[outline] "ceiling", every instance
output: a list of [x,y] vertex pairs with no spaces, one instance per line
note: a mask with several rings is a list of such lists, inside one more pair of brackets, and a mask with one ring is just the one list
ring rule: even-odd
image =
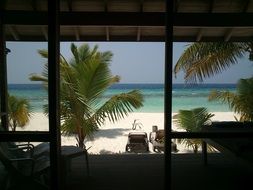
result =
[[[60,8],[59,21],[61,26],[60,29],[60,37],[61,41],[158,41],[162,42],[165,41],[165,6],[166,8],[165,0],[60,0]],[[174,0],[173,14],[168,14],[172,17],[170,25],[173,21],[173,41],[251,41],[253,36],[253,0]],[[6,41],[47,41],[48,37],[47,32],[47,0],[6,0],[4,15],[4,22],[6,25]]]

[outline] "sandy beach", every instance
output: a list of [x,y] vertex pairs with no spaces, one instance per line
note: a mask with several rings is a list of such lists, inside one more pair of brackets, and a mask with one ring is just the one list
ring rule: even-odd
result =
[[[100,154],[121,153],[125,153],[125,148],[127,141],[127,137],[129,132],[138,131],[143,131],[149,134],[152,130],[152,126],[154,125],[158,126],[158,129],[163,129],[164,121],[164,113],[134,113],[130,113],[126,118],[114,123],[107,121],[104,126],[101,126],[99,131],[94,134],[94,138],[86,141],[86,147],[90,149],[87,151],[91,154]],[[48,118],[42,113],[34,113],[29,124],[23,129],[19,129],[17,130],[38,131],[48,131]],[[212,121],[234,121],[234,112],[212,112],[216,115],[212,119]],[[76,140],[74,136],[70,137],[62,136],[62,145],[76,145]],[[135,119],[140,124],[141,128],[137,128],[136,130],[132,130],[132,125]],[[181,153],[189,151],[182,145],[178,145],[179,153]],[[178,129],[173,123],[172,129],[180,131],[182,129]],[[153,144],[149,143],[151,154],[152,152],[152,145]]]

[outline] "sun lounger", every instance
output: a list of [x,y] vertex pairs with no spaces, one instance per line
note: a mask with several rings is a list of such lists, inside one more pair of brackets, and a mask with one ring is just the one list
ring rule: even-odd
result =
[[[227,155],[232,156],[238,159],[249,162],[249,163],[253,163],[253,139],[249,138],[211,138],[213,139],[207,138],[209,139],[203,139],[202,154],[203,152],[204,163],[207,164],[207,148],[206,143],[207,143],[215,148],[222,153],[223,153]],[[228,131],[237,132],[244,131],[253,132],[253,124],[249,122],[245,123],[239,122],[215,122],[211,124],[213,125],[203,127],[202,131],[209,132],[223,132]]]
[[[164,152],[164,150],[165,142],[164,144],[165,138],[165,131],[160,129],[161,130],[153,130],[153,132],[150,132],[149,136],[149,140],[150,142],[153,146],[153,151],[156,152]],[[173,153],[178,152],[177,145],[172,140],[171,142],[171,149]]]
[[126,147],[126,152],[130,152],[141,153],[149,152],[149,146],[146,132],[132,132],[128,134],[128,139]]
[[159,151],[157,152],[164,151],[164,136],[165,138],[164,130],[156,130],[158,131],[151,132],[149,135],[149,140],[153,146],[153,150],[154,152]]

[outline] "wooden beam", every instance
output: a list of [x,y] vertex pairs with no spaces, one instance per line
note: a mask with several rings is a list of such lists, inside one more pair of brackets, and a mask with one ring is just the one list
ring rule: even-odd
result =
[[180,0],[174,0],[174,13],[178,12],[178,11],[180,4]]
[[[5,17],[4,23],[9,25],[47,25],[48,22],[47,17],[47,12],[43,11],[38,12],[34,11],[5,11],[2,13]],[[36,23],[37,21],[37,24]]]
[[[4,17],[1,13],[0,15],[0,107],[1,119],[1,123],[2,127],[6,130],[8,130],[9,126],[8,123],[8,94],[7,89],[8,91],[7,73],[6,54],[7,54],[6,49],[5,29],[4,21]],[[2,1],[0,4],[0,12],[3,12],[5,5]]]
[[110,41],[110,34],[109,27],[106,27],[106,41]]
[[228,29],[224,37],[224,41],[227,42],[231,39],[233,31],[233,28],[229,29]]
[[165,75],[164,82],[164,123],[165,139],[164,164],[165,168],[164,189],[168,190],[172,190],[172,182],[173,184],[172,175],[172,154],[171,143],[172,139],[171,135],[172,125],[172,86],[173,78],[172,74],[173,68],[173,31],[174,19],[173,21],[174,16],[173,11],[174,5],[174,1],[170,0],[167,0],[166,3],[165,25],[165,54],[164,75]]
[[104,0],[104,12],[108,12],[108,1],[106,0]]
[[20,38],[18,33],[15,27],[16,26],[9,25],[8,27],[11,34],[16,41],[18,41]]
[[74,29],[75,33],[76,41],[80,41],[80,35],[78,26],[74,27]]
[[[128,12],[89,12],[91,13],[83,12],[74,12],[70,13],[61,13],[61,25],[64,25],[68,23],[68,25],[90,25],[111,26],[139,26],[137,25],[144,26],[164,26],[165,21],[164,18],[164,13],[156,13],[148,12],[150,13]],[[87,18],[85,19],[79,19],[81,18]]]
[[[148,13],[144,13],[135,12],[137,13],[129,12],[59,12],[60,20],[60,25],[81,25],[104,26],[164,26],[165,22],[164,13],[154,13],[150,12]],[[48,21],[47,20],[47,13],[42,11],[38,12],[30,11],[6,11],[3,13],[5,16],[5,24],[28,25],[47,25]],[[79,19],[84,18],[86,19]]]
[[248,12],[250,1],[251,0],[245,0],[243,4],[242,2],[243,7],[242,10],[243,13]]
[[[128,12],[60,12],[60,25],[76,25],[105,26],[165,26],[165,13],[149,12],[138,13]],[[253,26],[253,13],[173,13],[173,20],[174,26],[185,26],[208,27],[249,27]],[[11,11],[4,11],[5,19],[5,24],[28,25],[47,25],[47,12]],[[86,19],[79,19],[84,18]]]
[[67,3],[69,11],[72,11],[73,10],[72,1],[73,0],[67,0]]
[[[129,35],[123,35],[125,36],[119,35],[113,35],[109,33],[109,41],[116,42],[135,42],[137,38],[136,35],[137,34]],[[107,41],[105,34],[101,35],[95,35],[89,34],[91,35],[80,35],[80,41],[93,41],[100,42],[98,41],[105,42]],[[20,36],[20,42],[29,42],[27,41],[34,42],[43,42],[45,41],[45,37],[42,35],[41,35],[37,34],[39,35],[29,36]],[[140,39],[141,42],[164,42],[165,38],[165,36],[164,35],[160,36],[155,35],[155,36],[150,35],[148,36],[144,36],[142,35]],[[61,42],[69,42],[76,41],[76,39],[75,35],[64,35],[66,36],[61,36],[60,39]],[[6,41],[15,41],[12,36],[7,36],[6,39]],[[193,39],[191,38],[190,38],[191,40]]]
[[37,11],[37,0],[30,0],[31,8],[32,6],[33,11]]
[[43,34],[46,41],[48,41],[48,32],[45,26],[42,26],[41,29]]
[[35,131],[20,131],[12,132],[14,131],[6,132],[1,131],[0,136],[0,142],[35,142],[49,142],[50,136],[49,132],[44,132],[36,131],[36,134]]
[[201,40],[203,33],[203,29],[200,29],[198,32],[196,39],[197,42],[201,41]]
[[[135,42],[137,39],[136,34],[130,35],[114,35],[110,34],[109,39],[109,41],[114,42]],[[88,41],[105,42],[106,40],[105,34],[101,35],[95,35],[89,34],[91,35],[80,35],[80,41]],[[38,34],[38,35],[20,36],[20,42],[29,42],[27,41],[36,42],[44,42],[45,40],[45,36]],[[173,41],[176,42],[196,42],[196,38],[197,39],[196,35],[180,35],[174,34]],[[165,37],[164,35],[154,36],[150,35],[146,36],[141,35],[140,42],[163,42],[165,41]],[[202,34],[201,41],[202,42],[211,42],[224,41],[224,36],[203,36]],[[253,41],[253,35],[249,35],[251,36],[245,36],[241,37],[235,36],[231,36],[230,41],[233,42],[246,42]],[[60,37],[60,41],[65,42],[71,42],[76,40],[76,39],[75,35],[66,35]],[[6,36],[6,41],[15,41],[12,36]]]
[[144,5],[143,7],[144,3],[144,0],[140,0],[140,12],[143,12],[144,9]]
[[[195,42],[196,40],[196,36],[190,36],[192,35],[186,36],[179,36],[175,35],[173,38],[173,42]],[[215,42],[220,41],[220,42],[224,41],[224,36],[213,36],[215,37],[209,36],[202,36],[201,41],[202,42]],[[239,37],[235,37],[231,36],[230,41],[233,42],[246,42],[253,41],[253,35],[251,36]]]
[[141,28],[139,26],[137,29],[137,41],[140,41],[141,37]]
[[7,0],[1,0],[0,3],[0,9],[2,13],[4,11],[6,6]]
[[63,189],[61,181],[61,151],[60,116],[60,94],[59,96],[60,86],[59,82],[60,80],[60,66],[59,62],[60,56],[60,27],[59,20],[60,4],[60,0],[50,0],[50,3],[48,3],[48,14],[47,18],[48,26],[48,105],[49,113],[48,118],[49,116],[50,150],[50,165],[51,175],[55,179],[51,180],[51,185],[50,189],[54,189],[56,190]]
[[173,139],[176,138],[180,139],[185,138],[191,139],[202,138],[230,138],[231,140],[234,138],[252,138],[253,134],[253,131],[245,130],[246,131],[240,130],[236,131],[230,130],[232,131],[226,130],[228,131],[223,130],[225,131],[218,131],[200,132],[171,132],[170,134]]
[[253,14],[251,13],[200,13],[175,13],[174,16],[174,26],[178,26],[201,27],[247,27],[251,27],[253,26],[253,22],[251,22],[253,19]]
[[208,12],[211,13],[213,12],[213,9],[215,0],[209,0],[209,7]]

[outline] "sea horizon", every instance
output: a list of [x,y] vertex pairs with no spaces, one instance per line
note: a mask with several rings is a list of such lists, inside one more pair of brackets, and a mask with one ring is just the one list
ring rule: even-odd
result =
[[[205,84],[209,85],[213,85],[213,84],[217,85],[221,84],[222,86],[222,84],[227,85],[225,84],[232,85],[236,85],[236,83],[209,83],[211,82],[203,83],[205,82],[197,83],[180,83],[176,82],[178,83],[173,83],[171,84],[176,84],[183,85],[183,84],[187,86],[196,85],[205,85]],[[145,82],[131,83],[130,82],[126,83],[118,82],[120,83],[116,83],[116,85],[121,84],[156,84],[160,85],[165,83],[151,82]],[[41,83],[8,83],[8,85],[44,85]]]
[[[184,83],[174,83],[172,87],[172,112],[177,112],[181,109],[192,109],[198,107],[205,107],[211,112],[232,112],[227,105],[221,104],[218,102],[208,102],[208,96],[211,91],[215,89],[220,90],[224,90],[235,91],[236,87],[236,84],[230,83],[202,83],[195,85],[188,85]],[[102,97],[102,101],[105,101],[112,96],[116,94],[123,93],[127,92],[133,89],[138,89],[143,93],[144,99],[144,106],[138,110],[134,110],[134,112],[145,112],[149,113],[154,112],[159,113],[164,112],[164,83],[117,83],[110,87]],[[34,111],[43,112],[43,105],[47,104],[48,100],[47,93],[45,89],[42,84],[32,84],[8,84],[9,94],[28,99],[30,101]]]

